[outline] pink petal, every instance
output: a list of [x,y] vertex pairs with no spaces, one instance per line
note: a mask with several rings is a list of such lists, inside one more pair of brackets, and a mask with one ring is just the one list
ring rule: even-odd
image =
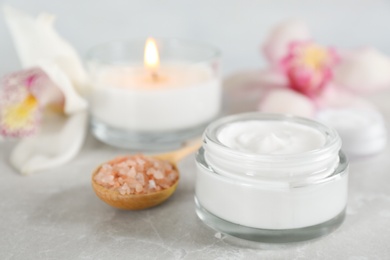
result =
[[328,86],[325,91],[317,98],[317,103],[320,108],[333,108],[352,107],[370,109],[374,109],[372,103],[362,97],[347,90],[341,86],[333,84]]
[[305,23],[299,20],[288,20],[281,23],[274,28],[270,33],[265,42],[263,46],[263,51],[265,56],[272,65],[277,65],[283,57],[286,57],[290,43],[296,41],[307,41],[311,39],[308,27]]
[[349,54],[345,56],[335,70],[334,81],[339,85],[341,85],[349,89],[354,92],[361,93],[369,93],[390,87],[390,60],[387,56],[372,48],[366,48]]
[[224,93],[225,112],[230,114],[247,112],[256,110],[258,106],[259,101],[265,94],[268,90],[273,89],[285,88],[287,84],[287,79],[281,73],[270,70],[257,70],[255,71],[246,71],[236,72],[225,79],[223,83],[224,89]]
[[12,73],[3,77],[0,82],[0,135],[7,137],[12,137],[16,138],[28,136],[36,133],[41,123],[42,114],[43,110],[46,106],[55,104],[61,107],[63,100],[63,95],[42,69],[36,67],[29,69]]
[[288,114],[310,118],[314,116],[316,108],[314,102],[305,96],[294,91],[287,89],[279,89],[277,90],[271,91],[264,97],[259,106],[259,110],[262,112],[269,113]]
[[318,96],[325,86],[329,83],[332,78],[332,68],[338,61],[338,56],[334,49],[322,47],[315,43],[311,42],[291,42],[286,56],[280,61],[279,66],[280,70],[285,74],[289,81],[289,87],[311,98]]

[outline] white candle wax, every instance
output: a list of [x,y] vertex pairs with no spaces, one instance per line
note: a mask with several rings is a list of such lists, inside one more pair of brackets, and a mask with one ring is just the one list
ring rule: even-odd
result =
[[152,77],[151,72],[141,66],[124,65],[120,66],[101,67],[99,71],[95,71],[94,88],[91,94],[91,113],[94,118],[112,127],[133,131],[144,131],[151,132],[180,130],[198,126],[206,123],[218,115],[220,108],[221,89],[219,80],[206,65],[199,64],[171,63],[162,64],[158,72],[157,78]]

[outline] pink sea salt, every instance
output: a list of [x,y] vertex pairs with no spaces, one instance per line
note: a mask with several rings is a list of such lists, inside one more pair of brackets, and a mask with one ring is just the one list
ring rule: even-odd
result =
[[178,172],[169,162],[160,160],[140,154],[137,155],[118,157],[102,165],[93,179],[99,184],[106,188],[118,191],[121,195],[132,194],[145,194],[169,188],[178,180]]

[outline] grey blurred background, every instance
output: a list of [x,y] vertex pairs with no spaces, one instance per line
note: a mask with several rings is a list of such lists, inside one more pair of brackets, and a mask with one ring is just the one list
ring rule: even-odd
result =
[[[324,1],[306,0],[175,0],[65,0],[0,0],[0,4],[8,4],[26,11],[34,15],[44,11],[52,13],[57,16],[56,26],[60,34],[73,44],[80,54],[84,56],[88,48],[98,43],[116,39],[122,39],[153,36],[174,37],[192,39],[208,42],[220,47],[223,53],[223,66],[225,75],[236,70],[261,67],[264,61],[259,52],[259,47],[270,28],[277,23],[288,18],[300,18],[307,21],[312,30],[314,38],[321,43],[328,44],[343,48],[358,47],[371,45],[390,55],[390,0],[328,0]],[[7,28],[4,23],[3,14],[0,14],[0,74],[20,68]]]

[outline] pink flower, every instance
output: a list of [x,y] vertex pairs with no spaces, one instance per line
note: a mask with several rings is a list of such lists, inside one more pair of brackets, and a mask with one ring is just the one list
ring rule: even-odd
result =
[[289,87],[294,90],[312,98],[321,93],[323,89],[332,79],[333,74],[332,70],[338,61],[338,56],[334,49],[323,47],[315,43],[306,41],[304,42],[294,42],[290,43],[287,54],[280,62],[280,68],[288,79]]
[[36,133],[40,126],[43,110],[47,106],[55,103],[58,105],[62,95],[54,85],[43,70],[39,68],[34,68],[17,72],[5,76],[1,79],[0,86],[0,136],[13,137],[17,138],[22,137],[29,136]]
[[[257,82],[261,82],[262,86],[271,86],[281,81],[278,87],[270,88],[263,96],[258,107],[260,111],[271,113],[283,113],[309,117],[313,117],[319,110],[329,108],[352,107],[372,108],[372,104],[364,99],[363,95],[388,88],[390,88],[390,57],[372,48],[367,48],[349,51],[343,50],[337,52],[333,49],[321,46],[313,42],[308,28],[305,23],[294,20],[288,20],[275,27],[268,36],[263,46],[264,55],[268,60],[269,66],[264,73],[258,75]],[[275,72],[283,79],[268,77],[272,74],[267,71]]]

